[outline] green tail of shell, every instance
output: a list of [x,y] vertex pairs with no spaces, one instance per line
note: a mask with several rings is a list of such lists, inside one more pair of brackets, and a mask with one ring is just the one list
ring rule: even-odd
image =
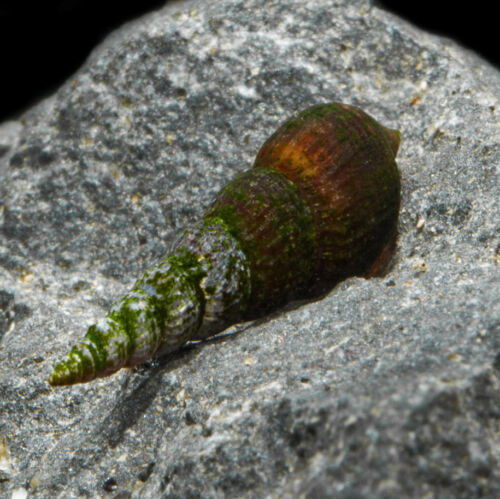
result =
[[154,269],[147,272],[144,276],[122,300],[115,305],[105,319],[90,327],[83,340],[73,347],[65,359],[56,365],[48,383],[54,386],[84,382],[113,373],[122,367],[134,366],[156,355],[161,355],[175,350],[191,339],[204,338],[223,329],[232,318],[241,315],[241,311],[245,309],[250,287],[248,266],[244,254],[221,220],[210,219],[186,230],[176,245],[173,252]]

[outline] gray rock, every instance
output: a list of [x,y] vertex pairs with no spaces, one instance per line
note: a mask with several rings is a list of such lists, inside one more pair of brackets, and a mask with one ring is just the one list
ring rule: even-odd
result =
[[[0,316],[0,497],[11,497],[14,491],[38,498],[55,497],[236,497],[498,497],[500,493],[500,351],[498,167],[500,160],[500,74],[479,58],[447,40],[428,35],[361,0],[304,1],[222,0],[215,2],[178,1],[119,30],[100,45],[78,72],[55,94],[0,131]],[[360,106],[383,123],[403,131],[399,159],[403,185],[398,252],[387,276],[379,279],[348,279],[319,301],[295,304],[252,324],[233,325],[226,333],[134,370],[123,370],[107,379],[63,389],[51,389],[45,381],[54,363],[140,274],[162,256],[176,230],[199,216],[218,190],[238,172],[248,169],[260,144],[289,114],[313,104],[335,100]]]

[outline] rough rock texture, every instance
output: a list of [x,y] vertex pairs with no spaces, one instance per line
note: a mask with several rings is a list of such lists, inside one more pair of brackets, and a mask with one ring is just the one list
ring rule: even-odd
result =
[[[215,2],[174,2],[111,35],[55,95],[23,115],[21,121],[0,126],[0,497],[109,497],[346,497],[498,497],[500,493],[500,350],[498,165],[500,161],[500,74],[482,61],[448,41],[429,36],[362,0],[222,0]],[[402,130],[399,158],[403,186],[399,249],[386,278],[346,280],[320,301],[291,306],[255,323],[233,326],[225,335],[194,345],[135,371],[124,370],[107,379],[63,389],[51,389],[45,381],[54,363],[168,247],[175,230],[198,217],[216,192],[238,172],[248,169],[260,144],[290,113],[316,103],[335,100],[360,106],[384,124]]]

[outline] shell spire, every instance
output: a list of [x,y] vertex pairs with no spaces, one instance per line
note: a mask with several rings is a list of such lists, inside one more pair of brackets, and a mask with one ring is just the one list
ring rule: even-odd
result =
[[334,102],[311,107],[288,120],[266,141],[257,155],[254,167],[236,178],[223,188],[201,221],[185,229],[170,253],[153,269],[147,272],[111,310],[103,320],[90,327],[85,336],[54,369],[48,381],[52,385],[64,385],[89,381],[141,363],[150,358],[174,351],[190,340],[203,339],[220,332],[232,323],[258,317],[292,299],[312,297],[331,288],[339,281],[353,275],[373,275],[390,256],[395,241],[400,199],[400,178],[395,159],[400,140],[400,132],[385,127],[358,108]]

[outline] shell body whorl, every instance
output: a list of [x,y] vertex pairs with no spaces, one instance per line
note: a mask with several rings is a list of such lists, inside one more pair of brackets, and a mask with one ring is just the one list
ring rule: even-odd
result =
[[311,297],[330,288],[347,276],[368,274],[395,239],[400,197],[400,178],[395,158],[399,145],[399,132],[384,127],[358,108],[337,103],[312,106],[285,122],[264,144],[257,155],[253,168],[240,175],[223,188],[200,222],[186,228],[165,259],[154,269],[147,272],[124,298],[113,307],[105,319],[90,327],[86,335],[55,368],[48,382],[53,385],[73,384],[109,374],[124,366],[133,366],[155,356],[175,350],[190,340],[206,338],[221,331],[232,323],[257,317],[293,299]]
[[399,132],[385,128],[360,109],[338,103],[333,103],[311,107],[285,122],[264,144],[258,154],[254,166],[272,168],[282,173],[296,185],[306,200],[312,212],[316,234],[315,281],[320,288],[351,275],[358,275],[365,272],[394,234],[399,212],[400,186],[399,172],[394,159],[399,146]]

